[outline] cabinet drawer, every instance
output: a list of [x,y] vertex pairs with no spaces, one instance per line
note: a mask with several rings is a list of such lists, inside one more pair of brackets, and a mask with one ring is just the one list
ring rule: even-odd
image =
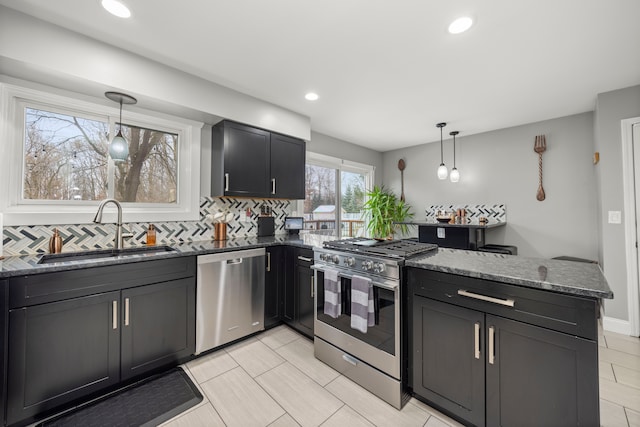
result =
[[83,269],[40,274],[11,278],[9,284],[9,300],[10,308],[22,307],[67,299],[116,290],[194,276],[196,269],[195,257],[181,257],[175,258],[87,268]]
[[301,248],[297,248],[295,251],[296,263],[297,265],[306,267],[310,267],[313,262],[313,250],[309,249]]
[[[597,328],[598,300],[590,298],[573,296],[497,282],[415,268],[408,268],[408,281],[410,293],[508,318],[597,341]],[[504,305],[512,302],[512,306]]]

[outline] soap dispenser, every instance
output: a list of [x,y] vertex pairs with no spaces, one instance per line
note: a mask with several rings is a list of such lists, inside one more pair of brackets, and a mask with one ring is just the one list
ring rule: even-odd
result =
[[63,245],[62,237],[60,235],[57,228],[54,228],[54,233],[52,237],[50,238],[49,243],[49,252],[53,254],[60,253],[61,253]]
[[146,237],[146,243],[148,246],[155,245],[156,243],[156,232],[155,228],[153,224],[149,224]]

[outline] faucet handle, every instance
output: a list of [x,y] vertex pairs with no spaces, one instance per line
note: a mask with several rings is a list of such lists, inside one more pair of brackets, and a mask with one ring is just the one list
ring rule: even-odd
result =
[[124,239],[126,239],[134,237],[134,234],[131,232],[125,232],[124,228],[123,230],[122,237]]

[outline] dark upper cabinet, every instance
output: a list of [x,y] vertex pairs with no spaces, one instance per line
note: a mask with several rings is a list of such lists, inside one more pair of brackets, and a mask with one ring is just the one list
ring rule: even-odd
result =
[[270,328],[280,323],[284,306],[284,283],[285,273],[284,269],[285,263],[285,247],[281,246],[266,247],[267,262],[266,263],[265,288],[265,320],[264,322],[265,328]]
[[270,152],[271,166],[271,185],[272,197],[290,199],[305,199],[305,145],[304,141],[286,136],[272,133],[271,136],[271,148]]
[[230,121],[223,121],[212,128],[211,195],[221,196],[304,199],[305,141]]

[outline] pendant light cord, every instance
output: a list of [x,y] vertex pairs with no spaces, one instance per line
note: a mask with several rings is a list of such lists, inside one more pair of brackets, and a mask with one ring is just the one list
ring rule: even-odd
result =
[[123,101],[121,97],[120,102],[120,114],[119,129],[119,133],[121,133],[122,125],[122,109]]
[[442,132],[443,132],[442,128],[443,128],[441,125],[440,129],[441,133],[441,164],[443,164],[443,137]]
[[456,158],[455,141],[456,137],[454,133],[453,138],[453,167],[455,170],[456,166]]

